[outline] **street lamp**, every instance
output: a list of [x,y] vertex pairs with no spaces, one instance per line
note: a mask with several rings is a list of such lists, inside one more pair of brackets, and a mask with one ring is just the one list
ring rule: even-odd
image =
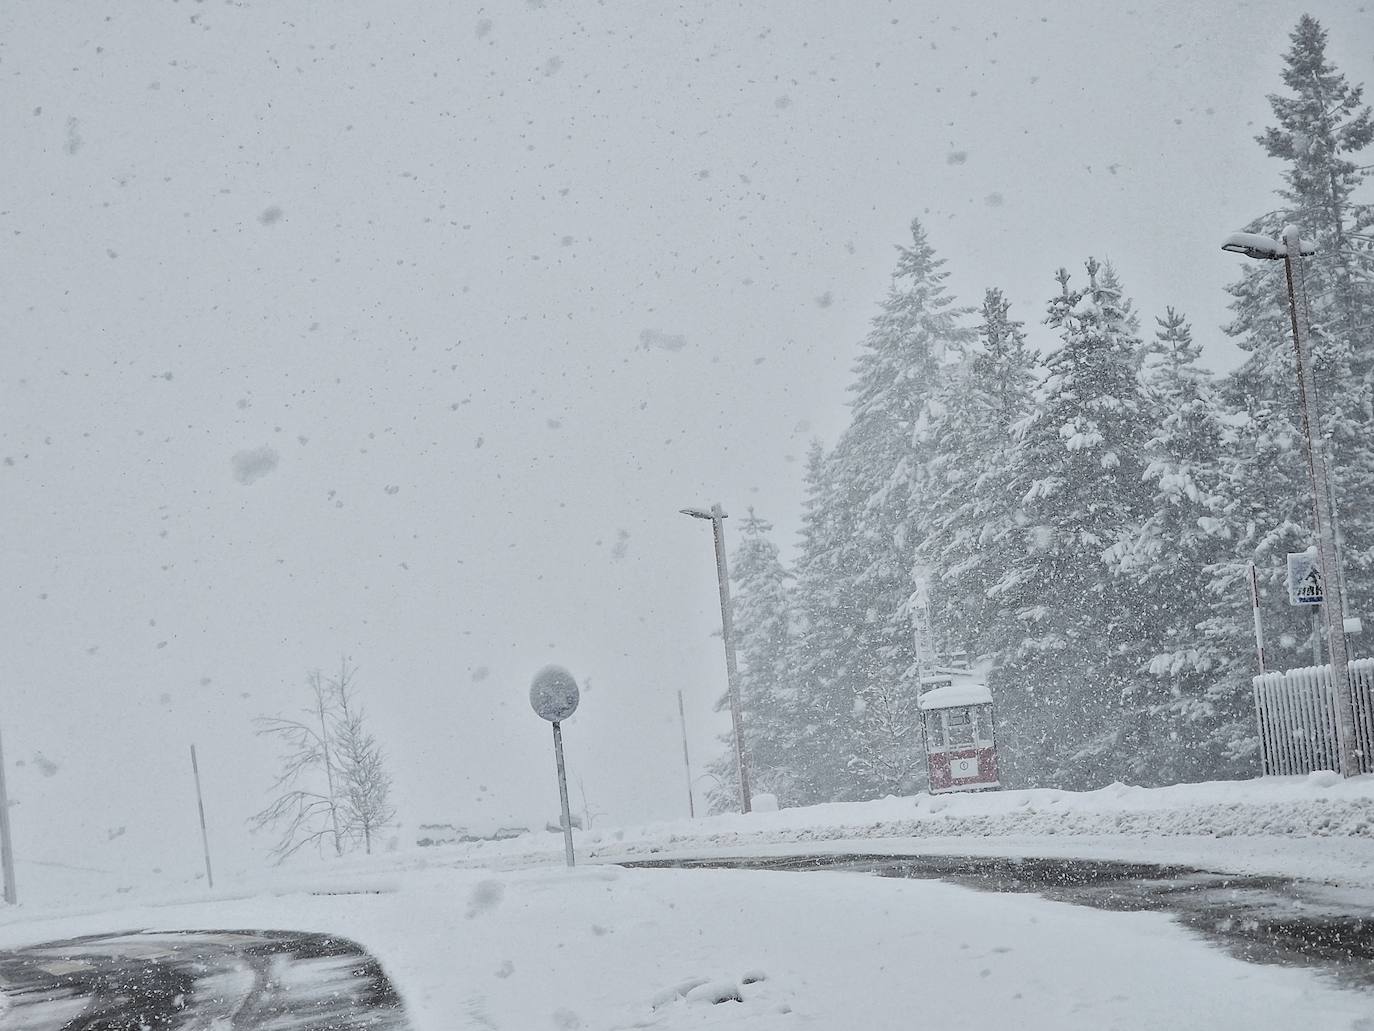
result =
[[1318,538],[1318,556],[1327,603],[1322,606],[1327,630],[1335,700],[1338,750],[1342,776],[1351,777],[1360,773],[1360,757],[1355,730],[1355,718],[1344,626],[1345,605],[1336,554],[1326,461],[1313,424],[1316,399],[1315,384],[1307,349],[1306,313],[1300,312],[1295,279],[1301,276],[1301,257],[1315,254],[1315,246],[1301,240],[1297,226],[1290,224],[1284,228],[1282,242],[1254,233],[1234,233],[1223,242],[1222,250],[1264,260],[1284,260],[1291,326],[1298,377],[1299,402],[1313,497],[1313,516]]
[[680,510],[684,515],[712,521],[721,611],[722,631],[727,667],[728,692],[733,728],[742,813],[751,812],[751,797],[745,746],[733,631],[728,575],[722,522],[727,516],[718,502],[709,511],[698,508],[685,508]]

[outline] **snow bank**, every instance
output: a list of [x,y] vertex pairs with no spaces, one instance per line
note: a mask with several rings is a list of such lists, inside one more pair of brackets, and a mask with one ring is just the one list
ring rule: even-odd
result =
[[[1330,771],[1304,776],[1143,788],[1117,784],[1089,792],[1036,789],[898,797],[660,822],[639,826],[573,831],[578,864],[608,864],[668,856],[762,855],[852,852],[1061,856],[1193,864],[1216,870],[1301,877],[1374,887],[1374,775],[1344,780]],[[455,843],[381,855],[323,859],[303,856],[286,867],[221,873],[215,897],[339,890],[357,894],[394,895],[408,871],[454,867],[506,869],[563,863],[561,835],[535,835],[507,840]],[[55,907],[77,913],[119,896],[183,902],[208,897],[202,885],[123,887],[56,878],[61,871],[48,871],[44,883],[25,882],[23,910],[34,912]],[[0,926],[10,916],[0,910]]]
[[[1118,783],[1089,793],[1042,789],[902,797],[784,809],[771,813],[729,814],[576,834],[579,861],[612,862],[668,856],[856,851],[933,851],[1009,854],[1081,855],[1206,864],[1211,868],[1374,883],[1374,775],[1348,779],[1325,770],[1305,776],[1143,788]],[[431,851],[433,861],[467,865],[516,865],[548,861],[559,852],[553,844],[514,841]]]

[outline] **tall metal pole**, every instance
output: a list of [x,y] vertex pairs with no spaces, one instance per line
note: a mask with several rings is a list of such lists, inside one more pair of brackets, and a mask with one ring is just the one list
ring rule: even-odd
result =
[[564,836],[566,865],[570,868],[575,866],[569,800],[560,721],[552,721],[557,772],[560,794],[561,814]]
[[196,747],[194,743],[190,745],[191,761],[196,792],[200,827],[203,849],[205,867],[208,887],[213,890],[214,885],[204,807],[197,758]]
[[12,905],[17,903],[8,795],[5,780],[5,764],[3,754],[3,745],[0,743],[0,865],[3,875],[3,898],[5,902]]
[[734,638],[728,574],[723,527],[723,521],[726,515],[718,503],[713,505],[710,513],[713,529],[722,619],[722,633],[726,656],[728,691],[733,727],[742,813],[751,812],[751,796],[743,727]]
[[688,742],[683,695],[680,689],[677,693],[678,697],[680,721],[682,734],[683,752],[688,791],[689,807],[689,815],[691,819],[695,817],[693,785],[688,748]]
[[1252,610],[1258,669],[1258,673],[1262,676],[1266,673],[1264,654],[1264,648],[1259,589],[1256,565],[1251,560],[1248,564],[1248,577]]
[[1285,264],[1291,323],[1298,377],[1300,408],[1313,496],[1313,513],[1318,542],[1318,557],[1322,574],[1324,601],[1322,608],[1326,624],[1335,704],[1340,771],[1345,778],[1360,774],[1360,754],[1355,731],[1355,718],[1344,626],[1345,606],[1332,529],[1329,478],[1323,450],[1318,440],[1319,428],[1314,427],[1312,410],[1316,403],[1315,382],[1308,353],[1305,313],[1300,313],[1296,282],[1301,277],[1301,246],[1299,230],[1294,224],[1284,228]]

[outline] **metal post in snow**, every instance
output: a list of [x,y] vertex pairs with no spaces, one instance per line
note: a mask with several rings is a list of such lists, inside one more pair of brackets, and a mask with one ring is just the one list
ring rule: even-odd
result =
[[214,885],[204,806],[195,743],[190,746],[191,761],[196,792],[199,820],[203,849],[205,867],[208,887],[213,890]]
[[9,802],[4,774],[5,768],[2,743],[0,745],[0,871],[3,875],[3,898],[5,902],[12,905],[17,903],[9,807]]
[[688,747],[688,739],[685,718],[685,711],[682,690],[677,691],[678,698],[680,721],[682,736],[684,763],[687,781],[689,806],[689,818],[695,818],[693,786]]
[[[1260,679],[1266,674],[1264,655],[1263,637],[1257,569],[1253,561],[1248,563],[1248,580],[1253,619],[1258,673]],[[1266,715],[1261,687],[1257,683],[1252,692],[1256,713],[1256,719],[1260,734],[1261,753],[1260,757],[1262,777],[1273,772],[1273,762],[1266,745]]]
[[1263,676],[1266,672],[1264,655],[1264,648],[1257,569],[1254,562],[1248,562],[1248,575],[1251,599],[1258,671],[1259,675]]
[[566,865],[571,869],[575,865],[571,827],[570,809],[560,722],[552,721],[561,808],[561,819],[564,836]]

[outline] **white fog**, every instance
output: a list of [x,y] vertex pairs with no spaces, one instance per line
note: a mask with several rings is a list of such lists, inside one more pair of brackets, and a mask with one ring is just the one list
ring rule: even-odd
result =
[[[261,717],[303,717],[311,671],[356,666],[356,692],[393,782],[379,851],[411,852],[424,824],[539,827],[559,817],[549,726],[529,709],[529,678],[553,662],[577,677],[582,704],[563,728],[573,809],[606,830],[688,817],[678,696],[683,695],[697,810],[704,814],[730,727],[711,530],[679,510],[721,503],[732,556],[752,507],[789,565],[799,554],[810,447],[833,448],[850,423],[856,365],[917,219],[971,328],[988,287],[1001,289],[1034,352],[1052,352],[1060,331],[1044,322],[1061,266],[1082,286],[1088,258],[1111,262],[1149,339],[1170,306],[1188,318],[1205,367],[1224,377],[1247,357],[1223,330],[1243,264],[1220,241],[1282,206],[1282,165],[1260,147],[1300,9],[1266,0],[1209,4],[782,2],[642,4],[531,0],[493,6],[417,2],[12,0],[0,12],[0,496],[0,716],[19,894],[56,903],[103,892],[199,891],[203,862],[189,749],[196,746],[217,883],[248,883],[270,870],[276,833],[249,831],[280,770],[279,742],[254,732]],[[1374,81],[1374,14],[1359,0],[1337,0],[1310,11],[1327,33],[1326,57],[1355,85]],[[1253,658],[1242,598],[1236,668]],[[1011,788],[1101,787],[1026,781]]]

